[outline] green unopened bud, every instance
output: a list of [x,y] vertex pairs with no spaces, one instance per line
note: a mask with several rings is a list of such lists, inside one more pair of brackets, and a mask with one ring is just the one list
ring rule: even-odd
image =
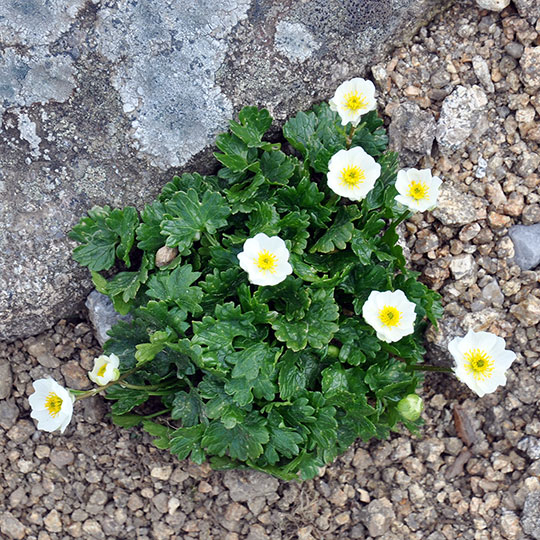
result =
[[412,421],[417,420],[420,416],[423,409],[423,401],[418,395],[414,394],[409,394],[404,398],[400,400],[397,406],[398,411],[401,416],[407,420]]
[[327,353],[329,357],[333,358],[337,358],[339,355],[340,350],[337,346],[331,345],[330,346],[329,344]]

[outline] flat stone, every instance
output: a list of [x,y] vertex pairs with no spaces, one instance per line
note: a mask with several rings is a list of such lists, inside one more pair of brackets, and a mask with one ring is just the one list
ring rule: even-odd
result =
[[61,468],[73,464],[75,456],[71,451],[67,450],[63,450],[53,449],[50,455],[50,460],[56,467]]
[[468,193],[464,193],[452,182],[447,180],[443,182],[440,190],[436,208],[432,210],[432,215],[445,225],[468,225],[478,220],[486,218],[486,210],[481,199]]
[[0,426],[6,430],[8,430],[13,426],[17,419],[19,414],[19,410],[17,406],[13,400],[7,400],[3,399],[5,400],[0,401]]
[[475,270],[476,266],[474,261],[474,257],[470,254],[461,254],[452,258],[450,265],[450,269],[453,275],[456,280],[471,276]]
[[525,533],[529,535],[535,540],[540,540],[540,491],[533,491],[527,495],[524,505],[521,517],[521,524]]
[[514,0],[513,2],[517,9],[521,17],[525,18],[530,17],[540,17],[540,5],[537,0]]
[[66,383],[67,387],[77,390],[81,390],[91,388],[92,384],[88,378],[87,373],[76,361],[70,361],[60,367]]
[[328,100],[342,81],[366,73],[370,66],[382,60],[386,52],[411,36],[451,1],[429,0],[313,0],[277,4],[271,0],[112,2],[87,2],[79,0],[0,1],[0,81],[0,201],[0,340],[10,340],[35,334],[80,311],[92,286],[87,270],[78,266],[70,255],[75,244],[66,235],[83,214],[94,205],[143,208],[181,166],[201,172],[214,172],[218,164],[211,154],[216,134],[226,129],[229,121],[242,107],[254,104],[268,108],[278,123],[298,111],[309,108],[315,100]]
[[525,86],[530,88],[532,90],[537,90],[540,86],[540,47],[526,47],[520,60],[521,72],[520,77]]
[[532,225],[516,225],[510,228],[508,233],[514,244],[514,248],[515,252],[514,261],[522,270],[529,270],[533,269],[540,264],[540,224]]
[[277,490],[279,486],[277,479],[257,472],[249,472],[229,471],[224,473],[223,483],[228,488],[231,499],[236,502],[246,502],[258,496],[266,496],[274,494]]
[[26,527],[16,518],[9,512],[4,512],[0,518],[0,531],[5,535],[7,539],[21,540],[25,538],[26,532]]
[[402,165],[409,167],[413,167],[417,164],[421,157],[430,155],[435,137],[436,124],[433,116],[431,112],[423,110],[414,102],[406,101],[398,106],[392,113],[392,119],[389,128],[389,134],[390,148],[395,151],[399,152]]
[[44,520],[45,527],[47,531],[55,533],[62,531],[62,523],[59,512],[55,509],[53,509],[45,516]]
[[13,382],[12,372],[9,363],[4,361],[0,361],[0,400],[3,400],[9,397],[11,393]]
[[11,427],[7,433],[7,437],[15,443],[20,444],[26,442],[30,437],[36,430],[34,424],[28,420],[19,420],[16,424]]
[[53,369],[60,366],[60,362],[58,358],[56,358],[54,353],[56,345],[54,341],[48,336],[42,335],[25,341],[26,351],[32,356],[44,367]]
[[495,88],[491,78],[491,74],[487,63],[485,59],[479,55],[475,55],[472,60],[473,69],[475,74],[482,85],[487,92],[492,93],[494,92]]
[[469,138],[477,143],[489,126],[487,116],[487,96],[479,86],[468,88],[459,85],[443,102],[439,119],[437,124],[436,137],[442,155],[448,156],[461,149]]
[[380,537],[386,534],[396,516],[395,515],[391,502],[385,498],[374,500],[368,504],[366,508],[362,512],[361,520],[367,528],[370,536],[375,537]]
[[510,4],[510,0],[476,0],[477,5],[482,9],[485,9],[498,12],[502,10]]
[[518,304],[513,306],[509,311],[526,327],[534,326],[540,322],[540,299],[534,296],[528,296],[527,298]]

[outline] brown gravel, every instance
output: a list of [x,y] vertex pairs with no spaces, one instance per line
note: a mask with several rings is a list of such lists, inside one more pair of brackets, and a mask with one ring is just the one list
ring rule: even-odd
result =
[[[400,148],[406,166],[430,167],[446,181],[438,210],[414,216],[402,229],[413,266],[422,271],[422,279],[443,295],[446,313],[440,332],[430,331],[430,355],[435,363],[449,361],[444,350],[449,339],[469,328],[489,330],[505,338],[518,357],[508,374],[507,386],[480,400],[455,379],[438,374],[428,375],[423,393],[426,404],[422,437],[417,439],[403,431],[387,441],[356,444],[315,480],[299,484],[281,482],[257,473],[237,471],[218,472],[177,459],[153,447],[148,436],[137,429],[127,431],[114,427],[107,416],[108,404],[98,397],[75,405],[75,417],[63,436],[38,432],[28,414],[32,380],[48,375],[77,389],[89,386],[85,374],[100,351],[87,322],[61,322],[45,334],[9,345],[0,343],[0,472],[0,538],[33,540],[86,539],[316,540],[381,538],[385,540],[520,540],[540,537],[540,338],[537,325],[540,321],[540,271],[523,271],[511,261],[515,251],[507,233],[510,225],[540,223],[539,131],[540,25],[536,19],[521,17],[512,4],[499,13],[479,9],[472,1],[463,1],[419,33],[409,46],[397,49],[389,61],[372,69],[380,91],[380,109],[401,128],[392,130],[392,145]],[[460,114],[465,125],[460,134],[447,129],[455,119]],[[516,3],[526,16],[527,0]],[[458,405],[458,422],[454,418],[454,406]]]

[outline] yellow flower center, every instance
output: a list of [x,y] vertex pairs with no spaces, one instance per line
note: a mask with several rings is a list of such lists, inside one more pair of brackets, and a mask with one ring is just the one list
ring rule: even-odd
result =
[[345,102],[344,104],[345,108],[351,111],[356,111],[361,109],[365,109],[367,106],[367,102],[366,97],[362,94],[357,92],[356,90],[345,95]]
[[494,362],[491,357],[482,349],[470,349],[464,356],[466,362],[464,366],[465,370],[469,373],[471,373],[476,380],[483,380],[491,377],[494,367]]
[[104,376],[107,367],[107,363],[104,363],[99,369],[97,372],[97,376],[101,377]]
[[259,269],[263,272],[268,272],[275,273],[277,265],[277,257],[272,253],[266,250],[264,250],[259,252],[258,257],[256,260],[256,264]]
[[427,199],[428,197],[429,188],[426,183],[422,182],[411,181],[409,185],[409,195],[413,198],[418,201],[418,200]]
[[52,417],[56,417],[60,410],[62,405],[63,401],[58,395],[51,391],[47,396],[45,402],[45,407],[49,413]]
[[349,165],[341,170],[341,185],[353,189],[358,187],[360,183],[362,183],[365,178],[365,171],[361,169],[355,165]]
[[391,327],[397,326],[400,322],[402,316],[402,312],[400,312],[396,307],[385,305],[379,312],[379,318],[383,325]]

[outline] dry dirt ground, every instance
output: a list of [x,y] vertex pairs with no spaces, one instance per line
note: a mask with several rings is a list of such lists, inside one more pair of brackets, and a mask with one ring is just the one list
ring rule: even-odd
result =
[[[33,380],[48,375],[74,389],[90,386],[86,374],[100,350],[86,321],[64,322],[38,337],[0,346],[0,394],[8,397],[0,402],[0,531],[1,539],[184,539],[217,540],[316,539],[453,540],[540,539],[540,344],[538,325],[540,318],[539,270],[522,271],[513,261],[514,246],[507,233],[512,225],[540,223],[539,154],[540,23],[532,17],[521,17],[512,4],[499,14],[480,9],[472,1],[463,1],[421,31],[408,46],[395,50],[392,59],[372,69],[380,94],[380,110],[392,127],[392,144],[402,149],[405,165],[431,166],[445,181],[446,193],[437,212],[417,216],[406,224],[404,234],[412,262],[428,284],[442,293],[447,312],[440,334],[431,333],[431,359],[444,362],[444,344],[459,327],[493,330],[518,354],[505,387],[480,399],[455,380],[439,374],[427,375],[424,390],[426,424],[420,439],[402,431],[384,442],[358,443],[312,481],[288,484],[260,474],[238,471],[218,472],[177,459],[153,447],[148,436],[137,429],[127,431],[111,425],[105,400],[96,397],[76,404],[74,419],[63,436],[36,431],[27,400]],[[431,149],[434,131],[441,116],[446,117],[450,130],[439,132],[431,157],[417,158]],[[463,410],[457,428],[452,412],[457,404]]]

